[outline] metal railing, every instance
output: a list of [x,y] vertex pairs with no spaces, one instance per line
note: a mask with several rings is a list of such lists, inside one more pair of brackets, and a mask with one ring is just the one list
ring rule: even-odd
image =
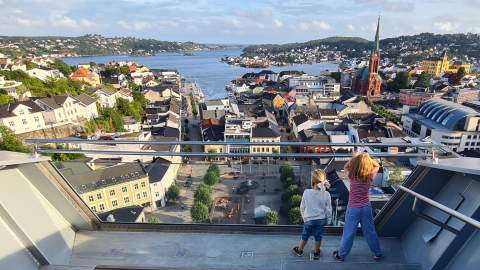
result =
[[480,221],[478,221],[459,212],[448,207],[433,200],[414,191],[403,186],[399,186],[400,189],[408,194],[413,196],[417,199],[422,201],[433,207],[438,209],[443,212],[452,216],[464,222],[477,228],[478,229],[480,229]]
[[[320,142],[222,142],[218,141],[214,142],[194,141],[142,141],[120,140],[98,140],[76,139],[28,139],[25,141],[35,145],[35,151],[39,153],[75,153],[92,154],[115,155],[133,155],[156,156],[206,157],[253,157],[292,158],[326,158],[330,157],[345,158],[351,157],[351,153],[337,152],[335,148],[349,147],[355,150],[359,147],[385,148],[392,147],[398,147],[424,149],[432,149],[430,154],[421,152],[407,153],[372,152],[370,156],[379,157],[431,157],[435,150],[446,153],[451,152],[440,144],[432,143],[342,143]],[[74,149],[61,149],[41,148],[37,146],[40,144],[73,144],[77,145],[84,144],[109,145],[145,145],[182,146],[186,145],[195,146],[287,146],[307,147],[324,146],[332,147],[332,151],[325,153],[254,153],[230,153],[226,152],[220,153],[198,152],[164,151],[144,150],[140,151],[124,150],[108,150]]]

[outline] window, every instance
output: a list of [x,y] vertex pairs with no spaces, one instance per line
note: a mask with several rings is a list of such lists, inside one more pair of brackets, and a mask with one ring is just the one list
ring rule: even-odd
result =
[[147,196],[147,192],[144,191],[143,193],[143,197],[146,198]]
[[130,201],[129,202],[129,197],[124,197],[124,201],[125,203],[129,203]]
[[35,115],[34,120],[37,122],[39,122],[39,118],[36,116]]
[[136,196],[139,201],[141,198],[141,197],[140,193],[137,193]]
[[98,205],[100,206],[99,207],[100,211],[102,211],[106,208],[105,207],[103,203]]
[[127,192],[127,187],[122,187],[122,192]]
[[110,196],[114,196],[115,194],[115,190],[110,190]]
[[112,203],[113,208],[114,207],[118,206],[118,204],[117,200],[113,200]]
[[157,197],[159,197],[159,192],[155,192],[155,197],[159,198]]
[[20,115],[24,115],[25,114],[24,110],[20,110],[19,113]]
[[25,125],[27,125],[27,120],[26,119],[22,119],[22,123]]
[[145,182],[141,182],[141,187],[145,187],[146,186]]
[[138,184],[134,184],[134,188],[136,191],[139,187]]
[[88,198],[89,202],[93,202],[94,200],[94,199],[93,195],[92,195],[88,196]]
[[93,212],[96,212],[96,206],[92,206],[91,209]]
[[100,193],[97,194],[97,199],[100,199],[98,200],[102,199],[102,194]]
[[13,127],[15,126],[15,123],[12,121],[10,121],[9,124],[12,128]]

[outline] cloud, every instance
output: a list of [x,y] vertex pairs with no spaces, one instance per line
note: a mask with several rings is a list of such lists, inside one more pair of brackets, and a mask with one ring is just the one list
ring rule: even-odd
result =
[[91,28],[97,26],[95,25],[97,24],[92,21],[83,18],[78,20],[72,18],[67,16],[61,15],[56,15],[54,16],[49,19],[51,25],[62,28],[67,28],[80,30],[86,28]]
[[146,30],[152,27],[152,26],[149,22],[143,21],[133,21],[129,22],[122,20],[118,21],[117,20],[117,24],[126,30],[133,31],[141,31]]
[[18,25],[26,27],[36,27],[43,26],[44,24],[44,22],[40,20],[35,20],[23,18],[17,18],[15,21]]
[[284,25],[282,21],[278,19],[274,19],[273,22],[272,21],[274,27],[279,28],[280,28]]
[[374,7],[380,8],[385,11],[394,12],[410,12],[414,10],[415,8],[415,2],[411,1],[407,1],[387,0],[354,0],[354,4],[355,3],[359,5],[366,5]]
[[442,32],[452,32],[457,31],[460,27],[461,26],[457,23],[455,23],[448,21],[444,22],[438,22],[434,23],[434,25],[436,28],[438,30]]
[[300,30],[305,31],[328,31],[333,30],[333,27],[331,25],[324,21],[312,20],[314,21],[307,22],[303,22],[299,24],[299,26]]
[[348,31],[352,32],[355,31],[355,26],[352,24],[348,24],[346,27]]

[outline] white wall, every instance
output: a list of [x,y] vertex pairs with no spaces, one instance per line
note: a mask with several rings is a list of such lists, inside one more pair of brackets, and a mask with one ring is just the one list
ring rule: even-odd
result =
[[[0,190],[0,204],[15,223],[21,230],[34,244],[51,264],[68,264],[74,241],[75,232],[71,225],[45,197],[29,182],[35,179],[28,179],[16,168],[0,170],[0,183],[2,187]],[[19,252],[19,243],[15,244],[11,234],[8,229],[5,229],[5,223],[0,223],[0,238],[13,243],[12,246],[1,244],[0,255],[11,254],[16,254],[25,268],[22,269],[31,269],[31,263],[25,260],[21,252]],[[0,269],[21,269],[17,267],[11,268],[0,265]],[[0,264],[4,263],[8,264],[10,260],[4,260],[0,259]]]

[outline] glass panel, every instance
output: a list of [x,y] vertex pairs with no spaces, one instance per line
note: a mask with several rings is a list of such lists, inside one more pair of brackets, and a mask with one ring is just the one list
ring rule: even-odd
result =
[[[328,190],[331,196],[332,212],[332,226],[342,226],[348,201],[350,182],[343,168],[348,159],[344,157],[332,158],[315,158],[241,157],[235,158],[213,157],[174,157],[154,158],[147,156],[140,160],[124,162],[119,157],[101,158],[87,154],[86,158],[64,161],[51,162],[96,215],[104,222],[132,222],[188,224],[193,223],[226,224],[265,224],[294,225],[303,223],[299,208],[304,190],[311,188],[311,172],[316,169],[323,169],[331,186]],[[397,184],[410,174],[413,167],[409,158],[377,158],[382,167],[373,181],[370,193],[370,201],[376,214],[390,198]],[[385,152],[386,148],[370,147],[371,152]],[[282,148],[281,152],[288,150],[295,152],[302,149],[297,147]],[[417,151],[413,147],[396,150],[413,153]]]

